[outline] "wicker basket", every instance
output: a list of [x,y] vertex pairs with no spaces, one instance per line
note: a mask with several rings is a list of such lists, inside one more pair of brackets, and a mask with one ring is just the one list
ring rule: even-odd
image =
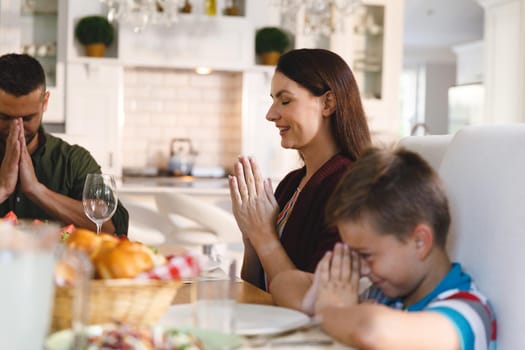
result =
[[[88,324],[101,324],[116,321],[129,322],[138,325],[150,325],[156,323],[171,304],[176,294],[178,287],[182,285],[182,281],[167,281],[120,279],[94,280],[90,282],[90,294],[88,308]],[[74,290],[72,287],[55,287],[55,299],[51,329],[53,331],[72,327],[72,306]]]

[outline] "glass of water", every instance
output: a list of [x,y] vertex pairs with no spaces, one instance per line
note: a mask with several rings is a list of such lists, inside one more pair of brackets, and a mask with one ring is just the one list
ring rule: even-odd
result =
[[54,284],[53,275],[55,264],[55,249],[58,243],[60,235],[60,229],[58,225],[50,223],[33,223],[29,221],[20,221],[18,225],[0,221],[0,278],[2,286],[0,290],[0,333],[4,335],[0,336],[0,349],[41,349],[50,324],[50,318],[54,297]]
[[87,217],[96,224],[97,230],[97,235],[101,230],[102,224],[112,217],[116,210],[118,202],[116,187],[116,182],[114,176],[107,174],[88,174],[85,181],[83,192],[83,203],[84,211]]
[[195,282],[194,305],[193,304],[195,327],[227,333],[234,333],[235,329],[236,288],[235,267],[235,260],[223,258],[221,262],[222,271],[217,272],[203,271],[197,278]]

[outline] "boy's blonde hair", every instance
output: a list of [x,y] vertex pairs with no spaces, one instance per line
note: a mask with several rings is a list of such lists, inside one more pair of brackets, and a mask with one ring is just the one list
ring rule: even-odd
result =
[[402,241],[419,223],[427,223],[433,230],[435,243],[440,247],[445,247],[450,221],[450,216],[447,198],[441,181],[430,165],[417,154],[402,148],[395,150],[382,150],[375,148],[368,148],[356,162],[351,165],[346,173],[340,180],[327,204],[326,213],[327,220],[333,224],[367,218],[372,225],[382,234],[392,234]]

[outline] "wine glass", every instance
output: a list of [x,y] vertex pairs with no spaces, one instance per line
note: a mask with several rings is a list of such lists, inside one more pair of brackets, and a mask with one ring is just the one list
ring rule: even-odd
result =
[[83,192],[83,203],[84,211],[87,217],[97,225],[97,234],[99,234],[103,223],[110,219],[116,210],[118,201],[116,190],[116,183],[115,179],[112,175],[104,174],[88,174],[85,181]]

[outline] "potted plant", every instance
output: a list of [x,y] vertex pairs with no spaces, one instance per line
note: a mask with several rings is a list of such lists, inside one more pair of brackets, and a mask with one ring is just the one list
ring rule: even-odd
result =
[[75,26],[75,36],[78,41],[85,46],[87,56],[100,57],[104,55],[105,48],[112,43],[114,36],[114,28],[104,16],[92,15],[90,16],[82,17]]
[[286,33],[281,29],[277,27],[264,27],[256,31],[255,42],[255,46],[256,52],[261,58],[262,63],[266,65],[275,65],[279,57],[289,45],[290,41]]

